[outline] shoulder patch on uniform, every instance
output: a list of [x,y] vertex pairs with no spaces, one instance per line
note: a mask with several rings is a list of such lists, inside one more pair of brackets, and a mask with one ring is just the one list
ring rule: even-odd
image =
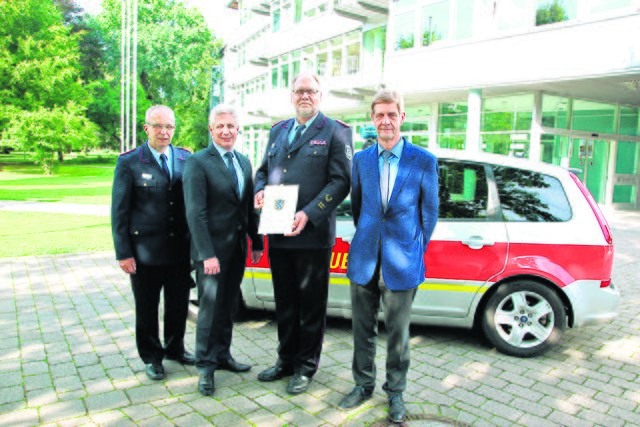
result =
[[137,148],[139,147],[135,147],[130,150],[125,152],[120,153],[119,156],[122,156],[130,153],[136,150],[136,148]]
[[348,160],[351,161],[353,156],[353,153],[350,145],[345,145],[345,154]]
[[349,128],[350,126],[346,123],[338,119],[335,120],[335,121],[345,127]]
[[285,121],[283,120],[281,120],[272,125],[272,129],[273,128],[279,124]]

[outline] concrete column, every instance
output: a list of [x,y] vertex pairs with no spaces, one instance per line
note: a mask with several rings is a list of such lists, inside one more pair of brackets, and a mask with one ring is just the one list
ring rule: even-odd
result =
[[468,113],[467,122],[466,143],[465,150],[473,152],[481,152],[480,137],[482,102],[482,89],[473,89],[469,91],[468,98]]
[[539,90],[534,93],[534,103],[532,115],[529,150],[529,159],[538,161],[541,160],[541,145],[542,123],[542,94]]

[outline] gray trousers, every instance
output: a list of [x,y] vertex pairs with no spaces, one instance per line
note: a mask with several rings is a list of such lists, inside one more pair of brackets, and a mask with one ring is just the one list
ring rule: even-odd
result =
[[378,334],[378,323],[377,319],[382,299],[387,338],[386,381],[383,385],[383,389],[390,397],[403,393],[406,388],[406,378],[410,363],[409,338],[410,315],[412,303],[416,294],[417,288],[402,291],[391,291],[385,287],[379,264],[371,281],[364,286],[351,282],[350,286],[353,318],[354,354],[352,366],[352,372],[356,385],[363,387],[367,392],[375,389],[376,369],[375,359]]

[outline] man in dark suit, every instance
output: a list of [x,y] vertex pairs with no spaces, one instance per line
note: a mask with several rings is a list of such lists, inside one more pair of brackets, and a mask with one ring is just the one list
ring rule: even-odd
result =
[[375,386],[376,373],[377,317],[382,299],[387,337],[386,381],[382,387],[389,397],[389,417],[392,422],[402,422],[406,415],[402,394],[406,387],[406,378],[409,366],[409,334],[411,307],[417,288],[425,279],[424,254],[438,217],[438,169],[436,157],[422,148],[416,147],[400,136],[400,129],[405,117],[402,98],[396,91],[382,90],[375,95],[371,107],[371,117],[378,134],[378,143],[354,155],[351,203],[356,232],[350,247],[347,274],[350,280],[353,321],[354,350],[352,370],[356,386],[338,405],[343,409],[354,408],[370,398]]
[[[146,111],[144,128],[149,140],[143,145],[121,155],[117,161],[112,192],[112,230],[116,256],[121,268],[130,276],[135,301],[136,317],[136,341],[139,354],[146,365],[146,375],[153,380],[160,380],[165,378],[162,360],[166,358],[193,365],[194,361],[193,355],[185,351],[184,343],[190,286],[189,233],[186,221],[182,185],[182,175],[186,160],[190,155],[189,151],[170,145],[175,129],[175,116],[173,111],[166,106],[156,105]],[[159,339],[158,309],[162,289],[164,289],[164,348]]]
[[232,337],[232,317],[237,305],[247,257],[247,235],[252,241],[251,259],[256,264],[263,254],[263,238],[257,233],[258,217],[253,205],[253,187],[252,169],[248,158],[233,149],[239,130],[237,115],[233,108],[220,103],[210,114],[209,127],[213,140],[213,144],[191,156],[187,162],[184,178],[185,198],[188,224],[192,232],[192,257],[196,262],[199,308],[196,330],[196,366],[200,374],[198,389],[204,395],[211,395],[214,391],[214,371],[227,370],[234,372],[246,372],[252,366],[235,361],[230,352]]
[[296,212],[290,233],[282,235],[269,235],[269,258],[272,275],[278,325],[278,358],[274,366],[260,373],[258,379],[262,381],[273,381],[293,374],[286,390],[292,395],[305,392],[318,368],[322,347],[327,305],[331,250],[335,242],[335,209],[349,192],[352,151],[352,131],[347,125],[327,117],[318,110],[322,95],[318,77],[312,74],[301,74],[293,79],[291,101],[296,111],[296,117],[275,124],[271,130],[263,162],[256,174],[255,206],[260,209],[264,203],[264,189],[266,185],[299,184]]

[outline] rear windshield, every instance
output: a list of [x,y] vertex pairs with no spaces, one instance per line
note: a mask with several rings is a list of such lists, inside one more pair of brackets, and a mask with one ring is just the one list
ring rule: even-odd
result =
[[570,220],[572,214],[570,206],[562,185],[556,178],[536,172],[503,166],[494,166],[493,170],[498,190],[503,217],[504,221],[523,222],[558,222]]

